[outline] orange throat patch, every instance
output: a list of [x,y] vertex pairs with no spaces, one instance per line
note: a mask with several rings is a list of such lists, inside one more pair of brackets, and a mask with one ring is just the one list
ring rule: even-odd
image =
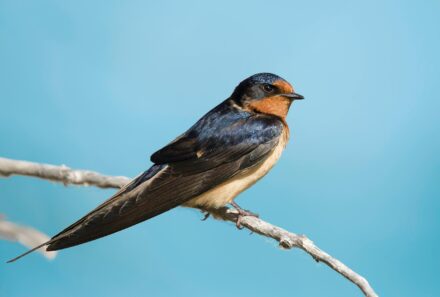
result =
[[276,116],[280,118],[284,121],[287,115],[289,109],[292,102],[288,98],[281,96],[272,96],[274,97],[269,97],[254,101],[249,103],[246,107],[251,110],[257,112]]

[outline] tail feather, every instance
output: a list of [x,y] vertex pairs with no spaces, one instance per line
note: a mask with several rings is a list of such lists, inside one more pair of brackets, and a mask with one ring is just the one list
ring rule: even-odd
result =
[[[47,245],[46,251],[52,251],[61,249],[80,244],[100,237],[106,235],[96,235],[92,234],[85,238],[79,239],[74,236],[77,230],[88,225],[86,224],[83,226],[84,221],[91,216],[92,217],[98,211],[119,198],[124,194],[131,191],[139,185],[153,176],[165,166],[154,166],[143,173],[118,191],[118,192],[96,209],[64,230],[47,241],[16,257],[6,262],[8,263],[12,263],[29,254]],[[110,234],[116,231],[111,232],[107,232]]]
[[7,263],[11,263],[14,262],[19,259],[45,246],[50,244],[52,241],[52,239],[39,245],[16,257],[12,259],[7,261]]

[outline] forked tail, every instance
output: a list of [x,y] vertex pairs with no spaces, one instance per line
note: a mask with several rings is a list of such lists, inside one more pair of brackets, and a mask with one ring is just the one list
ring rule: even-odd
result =
[[12,259],[7,261],[7,263],[11,263],[31,253],[39,249],[40,248],[49,244],[52,242],[52,239],[39,245],[16,257]]

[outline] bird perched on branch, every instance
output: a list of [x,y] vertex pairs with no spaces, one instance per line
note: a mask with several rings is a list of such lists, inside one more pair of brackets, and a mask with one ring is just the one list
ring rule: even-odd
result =
[[56,235],[52,239],[9,261],[12,262],[43,246],[47,246],[47,251],[59,250],[94,240],[121,230],[151,218],[178,206],[183,206],[197,208],[207,212],[231,204],[238,212],[237,227],[240,227],[240,221],[243,216],[254,214],[241,208],[234,202],[234,198],[267,174],[279,158],[289,139],[289,129],[285,119],[293,101],[303,99],[287,81],[276,75],[268,73],[260,73],[247,78],[237,86],[231,96],[206,114],[187,131],[151,156],[153,166],[130,182],[109,199],[79,220]]

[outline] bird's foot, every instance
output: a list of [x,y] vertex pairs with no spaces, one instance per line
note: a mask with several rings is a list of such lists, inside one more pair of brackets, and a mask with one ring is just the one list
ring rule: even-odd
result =
[[241,230],[242,229],[244,228],[241,223],[243,218],[246,216],[260,217],[259,216],[259,215],[248,210],[246,210],[240,207],[237,203],[233,202],[231,202],[231,205],[236,209],[238,213],[238,217],[236,223],[236,227]]
[[210,216],[211,215],[210,212],[206,211],[207,210],[202,210],[202,213],[204,217],[200,220],[202,221],[206,221]]

